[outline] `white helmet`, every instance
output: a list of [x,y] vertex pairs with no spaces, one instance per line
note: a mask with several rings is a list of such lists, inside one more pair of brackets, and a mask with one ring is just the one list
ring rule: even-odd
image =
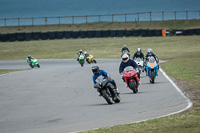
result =
[[86,50],[84,53],[85,54],[87,54]]
[[127,63],[129,59],[129,58],[128,54],[124,54],[122,57],[122,61],[125,63]]
[[137,54],[140,55],[141,51],[141,48],[138,48],[137,50]]

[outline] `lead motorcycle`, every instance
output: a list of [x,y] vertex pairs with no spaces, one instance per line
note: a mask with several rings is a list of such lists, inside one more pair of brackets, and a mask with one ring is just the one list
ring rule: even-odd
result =
[[113,104],[115,101],[115,103],[119,103],[121,99],[120,98],[119,94],[114,91],[111,87],[108,87],[108,84],[111,84],[109,80],[108,79],[104,79],[104,78],[103,76],[99,76],[95,81],[96,81],[96,84],[93,86],[98,89],[101,96],[106,100],[108,104]]
[[154,58],[155,57],[149,57],[146,67],[146,74],[149,78],[150,79],[150,83],[154,83],[155,81],[156,76],[158,76],[158,64]]
[[81,54],[78,59],[78,60],[80,64],[82,68],[85,62],[85,58],[84,55]]
[[139,80],[137,72],[136,72],[132,66],[129,66],[125,68],[123,72],[124,78],[125,81],[127,85],[133,92],[133,93],[137,93],[138,92]]

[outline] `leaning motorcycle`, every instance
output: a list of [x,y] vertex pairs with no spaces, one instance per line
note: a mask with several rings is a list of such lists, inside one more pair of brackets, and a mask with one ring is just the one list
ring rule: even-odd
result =
[[84,55],[81,54],[78,59],[78,60],[81,65],[82,68],[85,62],[85,58]]
[[86,59],[86,60],[89,64],[92,63],[97,63],[97,61],[95,60],[93,55],[89,55]]
[[29,61],[27,59],[27,63],[28,62],[30,67],[32,68],[36,67],[40,68],[40,66],[37,59],[33,58]]
[[158,64],[154,58],[155,57],[150,57],[148,60],[147,64],[146,65],[146,74],[149,78],[150,79],[150,83],[154,83],[155,81],[156,76],[158,76],[157,72],[158,74]]
[[142,72],[143,68],[143,60],[140,58],[136,58],[135,61],[138,66],[138,76],[140,80],[140,76]]
[[124,79],[127,85],[133,92],[133,93],[137,93],[138,92],[139,80],[137,72],[136,72],[132,66],[129,66],[125,68],[123,72]]
[[108,79],[104,79],[104,78],[103,76],[99,76],[95,81],[96,81],[96,84],[93,86],[98,89],[101,96],[106,100],[108,104],[113,104],[115,101],[115,103],[119,103],[120,101],[120,97],[118,93],[117,93],[111,88],[107,86],[110,82]]

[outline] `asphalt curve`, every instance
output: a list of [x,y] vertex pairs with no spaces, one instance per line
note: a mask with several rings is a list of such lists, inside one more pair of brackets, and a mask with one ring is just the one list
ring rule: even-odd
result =
[[[133,94],[131,90],[125,87],[125,83],[122,81],[121,76],[118,71],[120,60],[102,59],[97,60],[97,64],[86,64],[82,68],[76,60],[39,60],[41,68],[36,68],[29,70],[14,72],[2,75],[0,75],[0,133],[52,133],[56,132],[61,133],[81,131],[115,125],[130,123],[154,118],[178,112],[188,107],[188,102],[186,98],[180,94],[163,74],[159,71],[158,76],[155,81],[155,84],[150,84],[148,78],[143,74],[141,77],[141,84],[139,87],[139,91],[137,94]],[[93,87],[91,67],[94,65],[99,65],[100,69],[103,69],[109,73],[116,82],[120,91],[121,101],[119,104],[108,105],[102,97],[99,97],[97,92]],[[0,61],[0,69],[30,69],[25,60],[20,60],[18,61]]]

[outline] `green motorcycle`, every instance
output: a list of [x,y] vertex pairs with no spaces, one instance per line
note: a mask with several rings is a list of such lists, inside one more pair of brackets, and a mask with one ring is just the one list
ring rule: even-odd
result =
[[40,66],[37,59],[33,58],[29,61],[27,58],[27,63],[29,63],[29,66],[32,68],[36,67],[40,68]]
[[85,58],[84,55],[81,54],[78,59],[78,60],[81,65],[82,68],[85,62]]

